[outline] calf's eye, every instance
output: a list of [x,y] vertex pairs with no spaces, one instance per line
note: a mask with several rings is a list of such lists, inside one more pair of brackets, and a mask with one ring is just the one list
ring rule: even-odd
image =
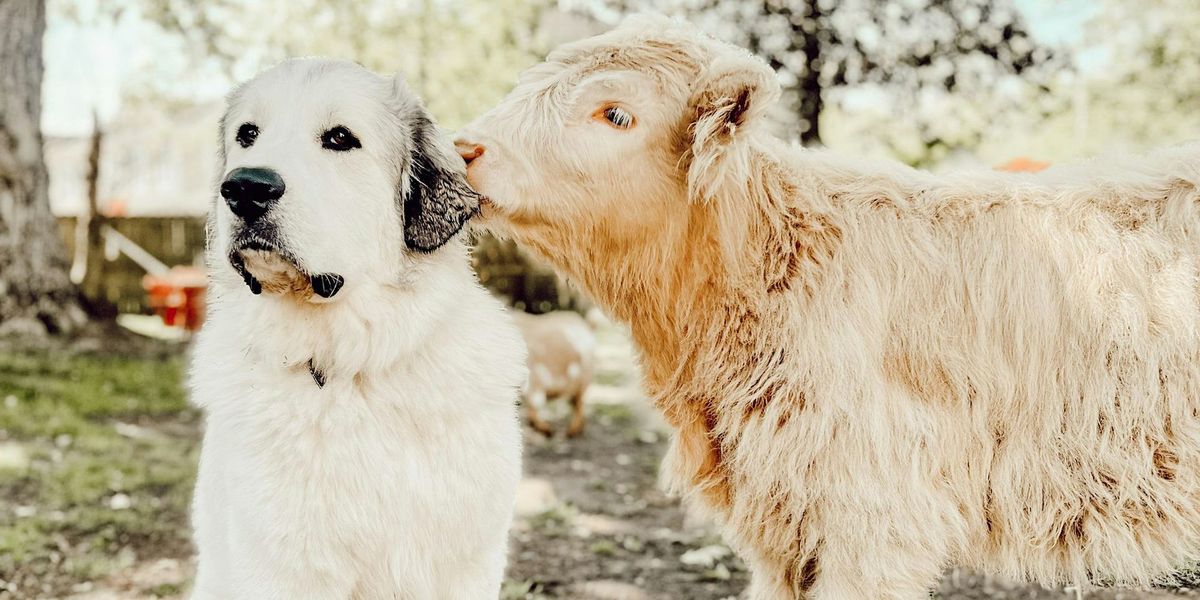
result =
[[251,147],[258,136],[260,130],[252,123],[244,123],[239,128],[235,137],[236,141],[244,148]]
[[634,117],[624,108],[617,106],[610,106],[602,110],[600,116],[610,125],[619,129],[630,129],[634,124]]
[[323,133],[320,138],[323,148],[335,151],[347,151],[361,147],[361,143],[353,134],[350,130],[343,126],[338,125],[332,128]]

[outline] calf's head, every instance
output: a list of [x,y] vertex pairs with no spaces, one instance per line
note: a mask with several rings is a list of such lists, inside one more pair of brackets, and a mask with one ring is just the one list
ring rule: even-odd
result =
[[718,215],[726,210],[722,198],[752,177],[749,158],[754,137],[764,130],[763,115],[780,92],[774,73],[764,63],[743,50],[712,39],[683,24],[661,18],[634,17],[609,33],[559,47],[544,62],[524,72],[509,97],[460,131],[455,144],[468,165],[468,180],[485,197],[482,224],[513,235],[571,274],[570,257],[607,248],[634,251],[667,233],[680,231],[698,211]]

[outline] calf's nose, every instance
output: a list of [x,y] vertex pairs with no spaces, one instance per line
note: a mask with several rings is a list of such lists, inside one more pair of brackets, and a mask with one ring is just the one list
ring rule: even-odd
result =
[[461,158],[469,165],[477,158],[481,156],[485,153],[486,148],[481,144],[462,139],[455,139],[455,146]]
[[220,186],[220,193],[233,213],[247,222],[252,222],[262,217],[283,194],[285,190],[284,181],[276,171],[264,168],[249,168],[241,167],[230,172]]

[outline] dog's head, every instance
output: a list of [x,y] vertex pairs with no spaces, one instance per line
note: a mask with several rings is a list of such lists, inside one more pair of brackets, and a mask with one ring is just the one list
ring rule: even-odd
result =
[[363,281],[397,281],[411,253],[431,253],[453,238],[478,208],[478,198],[465,181],[461,160],[443,140],[422,105],[400,79],[383,78],[349,62],[313,59],[287,60],[241,86],[230,95],[221,126],[221,169],[211,242],[254,293],[280,293],[315,302],[331,298]]

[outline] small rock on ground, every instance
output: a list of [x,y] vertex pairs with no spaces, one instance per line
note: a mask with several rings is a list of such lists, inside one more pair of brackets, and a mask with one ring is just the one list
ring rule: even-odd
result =
[[518,486],[515,513],[517,517],[530,517],[544,512],[555,506],[558,502],[554,487],[549,480],[533,477],[523,478]]
[[570,596],[579,600],[650,600],[651,596],[639,587],[629,584],[616,581],[601,580],[599,581],[590,581],[572,585],[569,589]]

